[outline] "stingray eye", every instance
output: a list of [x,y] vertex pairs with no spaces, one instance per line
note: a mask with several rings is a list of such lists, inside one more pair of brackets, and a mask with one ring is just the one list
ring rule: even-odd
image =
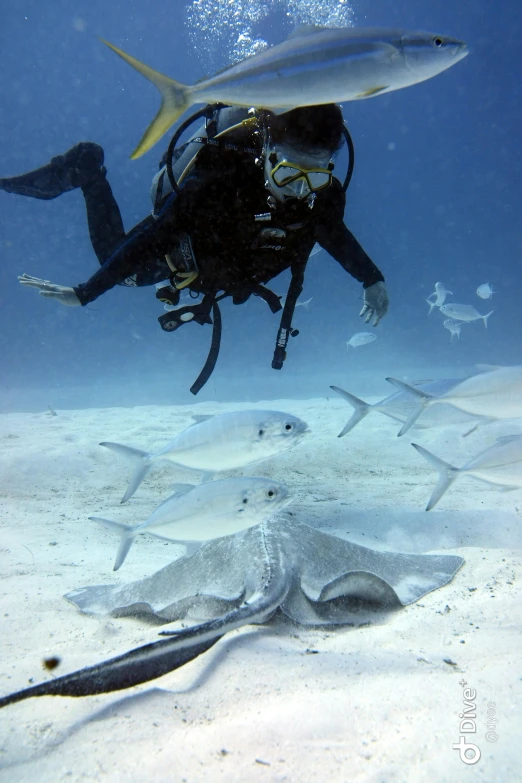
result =
[[264,429],[259,429],[258,434],[258,435],[261,439],[263,437],[265,432]]
[[243,497],[242,503],[246,505],[247,503],[248,505],[248,499],[246,496],[244,499]]
[[438,37],[434,37],[432,40],[432,43],[435,48],[441,48],[444,46],[444,42],[442,38]]
[[293,428],[293,425],[290,423],[286,423],[284,426],[285,431],[287,432],[291,432]]
[[272,489],[271,489],[267,491],[267,497],[271,499],[271,498],[275,497],[276,494],[274,490]]

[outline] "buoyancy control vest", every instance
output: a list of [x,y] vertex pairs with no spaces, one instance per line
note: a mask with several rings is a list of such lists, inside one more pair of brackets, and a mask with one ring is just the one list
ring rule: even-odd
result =
[[[231,107],[218,104],[208,106],[188,119],[177,131],[160,163],[160,169],[153,179],[150,192],[153,209],[153,216],[157,215],[160,208],[166,197],[180,186],[190,171],[201,149],[206,145],[251,155],[260,155],[262,142],[246,144],[252,137],[257,121],[252,110],[241,107]],[[190,138],[179,148],[175,147],[185,129],[199,117],[204,116],[205,120]]]
[[[179,195],[180,187],[192,168],[203,146],[213,146],[217,154],[222,150],[258,157],[262,154],[264,135],[258,125],[257,110],[214,104],[205,107],[188,118],[176,131],[160,164],[160,169],[153,179],[150,193],[153,206],[152,216],[157,218],[164,203],[174,191]],[[193,321],[202,325],[206,323],[213,325],[211,345],[204,367],[189,391],[196,395],[210,377],[217,361],[221,338],[221,317],[218,301],[227,296],[227,291],[219,295],[217,291],[204,291],[203,301],[171,310],[158,318],[161,328],[167,331],[174,331],[184,324]],[[166,260],[171,270],[170,285],[157,290],[156,297],[170,307],[179,303],[181,289],[190,288],[198,276],[197,262],[192,251],[190,235],[177,236],[178,251],[175,259],[167,253]],[[303,289],[306,262],[291,266],[291,279],[278,331],[272,364],[272,369],[282,369],[289,337],[299,335],[298,330],[292,328],[291,324],[297,300]],[[251,292],[265,300],[274,313],[282,309],[280,298],[262,285],[254,285]],[[344,134],[348,147],[348,168],[342,189],[347,190],[353,172],[354,158],[353,142],[348,131],[344,126]],[[178,148],[178,141],[189,126],[200,118],[205,120],[187,142]]]

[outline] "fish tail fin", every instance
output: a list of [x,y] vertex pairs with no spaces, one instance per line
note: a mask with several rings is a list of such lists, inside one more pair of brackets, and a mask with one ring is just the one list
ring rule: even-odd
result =
[[412,427],[429,403],[433,396],[399,380],[389,377],[385,379],[401,391],[405,392],[417,398],[420,403],[418,407],[413,409],[409,416],[406,420],[398,434],[398,438],[403,435]]
[[429,304],[430,308],[428,315],[429,316],[436,305],[433,301],[432,303],[429,299],[424,300]]
[[418,444],[412,443],[412,445],[439,473],[439,479],[433,491],[429,501],[426,507],[426,511],[431,510],[438,502],[460,473],[460,470],[440,459]]
[[121,567],[129,551],[135,537],[135,528],[126,524],[98,517],[89,517],[89,520],[98,522],[102,524],[106,527],[118,533],[121,538],[114,565],[113,570],[116,571]]
[[482,317],[482,318],[484,322],[485,328],[487,328],[487,320],[494,311],[495,310],[491,310],[490,312],[483,316]]
[[131,159],[137,159],[150,149],[168,130],[186,110],[191,103],[188,96],[188,87],[164,75],[141,62],[102,38],[101,40],[120,57],[155,85],[161,94],[162,102],[160,109],[156,116],[146,130],[136,148],[131,155]]
[[130,481],[127,489],[121,501],[122,504],[127,501],[135,492],[151,468],[151,456],[148,452],[135,448],[112,442],[102,442],[99,444],[129,459],[135,463],[135,471]]
[[338,436],[340,438],[347,434],[350,431],[369,413],[371,406],[359,398],[347,392],[336,386],[331,386],[329,387],[337,393],[351,405],[355,408],[354,412],[345,426]]

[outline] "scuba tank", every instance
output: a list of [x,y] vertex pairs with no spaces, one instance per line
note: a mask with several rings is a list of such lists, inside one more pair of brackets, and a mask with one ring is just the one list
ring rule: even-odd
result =
[[[257,123],[256,117],[252,110],[244,107],[226,106],[215,104],[206,107],[192,116],[181,126],[173,137],[167,151],[160,162],[160,169],[152,180],[150,194],[153,207],[153,216],[157,218],[162,202],[181,184],[192,168],[200,151],[206,143],[227,149],[236,149],[254,154],[260,153],[257,147],[245,146],[246,142],[250,139]],[[176,150],[176,145],[180,137],[187,127],[204,115],[205,120],[186,143]]]

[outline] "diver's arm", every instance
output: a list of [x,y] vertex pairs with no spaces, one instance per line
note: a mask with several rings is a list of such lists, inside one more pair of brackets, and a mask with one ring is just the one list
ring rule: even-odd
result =
[[148,263],[164,258],[172,249],[173,238],[180,229],[190,232],[194,215],[200,211],[202,194],[210,189],[212,179],[219,178],[219,172],[213,171],[209,172],[200,162],[185,180],[179,194],[173,193],[167,198],[157,217],[149,216],[134,228],[115,252],[87,282],[73,288],[82,305],[87,304],[130,276],[146,270]]
[[320,207],[323,219],[319,223],[316,232],[316,240],[347,272],[367,288],[378,282],[384,282],[384,276],[366,253],[352,233],[348,229],[344,222],[344,216],[345,196],[339,182],[334,179],[329,197]]
[[134,228],[113,254],[87,282],[74,287],[75,292],[81,304],[85,305],[93,301],[101,295],[134,274],[147,268],[147,262],[165,255],[168,250],[168,232],[165,225],[159,225],[150,215]]
[[363,284],[363,306],[359,315],[363,318],[365,323],[371,322],[375,328],[388,311],[389,307],[389,300],[383,275],[345,225],[343,217],[344,213],[345,197],[339,182],[335,179],[329,196],[322,204],[323,214],[316,230],[316,237],[319,244],[337,260],[346,271]]

